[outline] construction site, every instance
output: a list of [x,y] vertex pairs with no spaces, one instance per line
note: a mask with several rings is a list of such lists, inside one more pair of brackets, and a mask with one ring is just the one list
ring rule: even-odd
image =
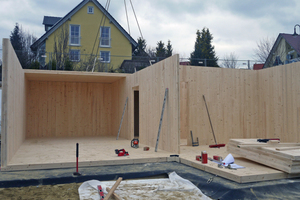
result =
[[[0,184],[2,188],[65,183],[78,183],[93,179],[101,181],[116,181],[120,176],[124,180],[157,176],[175,171],[180,176],[190,181],[208,197],[214,199],[294,199],[300,196],[300,62],[258,70],[242,70],[179,65],[179,56],[175,55],[133,74],[117,73],[61,71],[22,69],[17,57],[8,39],[3,39],[2,116],[1,139],[1,167]],[[226,164],[225,158],[232,158]]]

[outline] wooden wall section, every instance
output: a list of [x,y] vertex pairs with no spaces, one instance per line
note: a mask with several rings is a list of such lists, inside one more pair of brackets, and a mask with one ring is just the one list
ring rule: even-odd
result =
[[155,146],[159,127],[159,122],[161,115],[165,89],[168,88],[168,93],[160,137],[159,140],[159,144],[158,148],[164,150],[176,153],[179,153],[180,139],[179,94],[179,56],[175,55],[141,71],[138,74],[139,78],[140,106],[140,141],[151,146]]
[[112,118],[112,132],[115,137],[117,137],[118,132],[126,100],[127,96],[128,97],[128,101],[126,106],[122,124],[119,137],[124,138],[130,140],[132,140],[134,136],[133,117],[133,92],[135,87],[133,86],[138,86],[138,81],[134,82],[134,77],[136,77],[136,73],[126,77],[126,79],[124,79],[117,81],[112,84],[113,86],[113,94],[112,99],[113,105],[117,105],[112,107],[113,111],[112,111],[114,114]]
[[218,143],[227,143],[230,138],[267,138],[278,137],[285,142],[300,142],[300,73],[300,63],[290,64],[256,71],[202,67],[184,66],[180,66],[180,74],[181,138],[187,138],[190,146],[191,142],[190,130],[192,130],[194,139],[199,138],[200,144],[215,144],[203,98],[202,96],[205,95],[213,127],[216,137]]
[[274,137],[278,137],[284,142],[300,142],[300,62],[275,67],[259,70],[259,82],[260,88],[259,95],[264,97],[263,101],[259,101],[259,123],[260,131],[264,133],[266,138]]
[[181,94],[181,136],[188,139],[188,144],[191,145],[191,140],[190,131],[193,131],[194,139],[199,138],[200,144],[215,144],[209,120],[204,101],[203,94],[205,96],[217,143],[227,143],[229,138],[248,138],[255,137],[259,135],[257,128],[258,122],[257,104],[258,94],[258,77],[255,71],[245,70],[226,69],[206,67],[180,66]]
[[27,126],[26,137],[30,138],[35,137],[52,137],[103,136],[111,135],[112,99],[112,84],[97,83],[89,82],[63,82],[41,81],[28,81],[27,116]]
[[156,143],[164,96],[166,87],[169,89],[164,114],[158,148],[175,153],[179,153],[179,143],[180,145],[179,134],[180,127],[179,118],[179,59],[178,54],[135,73],[127,77],[126,80],[121,80],[114,83],[114,94],[113,101],[118,101],[113,104],[118,104],[118,107],[116,107],[114,113],[118,113],[114,125],[113,132],[117,134],[125,102],[127,97],[129,98],[121,130],[120,136],[131,140],[134,136],[134,102],[133,97],[134,91],[139,91],[139,139],[141,143],[155,148]]
[[2,78],[2,109],[1,142],[1,167],[6,167],[19,147],[25,139],[25,121],[26,101],[25,97],[26,87],[26,82],[24,76],[24,71],[21,66],[10,42],[9,39],[3,39],[3,55]]

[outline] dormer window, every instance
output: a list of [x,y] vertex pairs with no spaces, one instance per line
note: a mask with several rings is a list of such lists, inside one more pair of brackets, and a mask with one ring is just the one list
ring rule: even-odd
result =
[[88,6],[87,11],[88,14],[93,14],[94,12],[94,7],[92,6]]

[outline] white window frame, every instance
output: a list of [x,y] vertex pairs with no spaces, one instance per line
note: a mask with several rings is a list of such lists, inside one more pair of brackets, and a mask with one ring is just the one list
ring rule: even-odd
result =
[[[110,63],[111,61],[111,57],[110,59],[111,55],[110,57],[110,51],[100,51],[100,58],[101,62],[106,63]],[[108,60],[105,60],[102,55],[102,53],[108,53]]]
[[[70,49],[69,52],[69,56],[71,61],[75,62],[79,62],[80,60],[80,50],[76,49]],[[79,54],[75,55],[77,57],[78,55],[78,60],[76,59],[72,59],[72,52],[71,54],[72,50],[73,52],[77,52]]]
[[[94,6],[88,6],[87,9],[87,13],[90,14],[94,14]],[[91,8],[92,11],[90,11]]]
[[[81,44],[81,26],[79,25],[74,24],[70,24],[69,29],[69,45],[74,46],[80,46]],[[79,28],[78,43],[72,43],[72,30],[71,32],[72,26],[80,27]]]
[[[109,27],[100,27],[100,47],[109,47],[107,48],[111,47],[111,28]],[[105,37],[104,39],[102,36],[102,29],[104,28],[108,28],[109,32],[108,30],[108,38]],[[102,44],[103,41],[105,41],[103,40],[108,41],[108,44]]]

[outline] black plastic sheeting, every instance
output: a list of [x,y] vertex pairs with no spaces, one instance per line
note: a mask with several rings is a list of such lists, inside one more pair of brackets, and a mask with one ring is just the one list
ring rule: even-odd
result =
[[[150,177],[167,177],[167,174],[174,171],[180,176],[191,181],[194,184],[206,195],[214,199],[281,199],[300,199],[300,179],[284,179],[273,181],[265,181],[261,182],[240,184],[188,166],[186,165],[175,162],[164,162],[160,163],[151,163],[116,166],[87,167],[78,169],[82,176],[74,176],[73,173],[76,169],[62,169],[40,170],[9,172],[0,172],[0,188],[17,187],[43,185],[63,184],[76,182],[78,183],[94,179],[102,181],[115,180],[119,177],[123,177],[124,180],[129,179],[138,179]],[[207,182],[212,178],[213,178],[211,182]]]

